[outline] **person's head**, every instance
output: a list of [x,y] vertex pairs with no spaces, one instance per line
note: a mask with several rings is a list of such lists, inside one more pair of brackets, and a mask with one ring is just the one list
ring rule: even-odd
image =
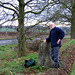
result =
[[48,25],[50,29],[54,28],[55,26],[56,25],[52,22],[49,22]]

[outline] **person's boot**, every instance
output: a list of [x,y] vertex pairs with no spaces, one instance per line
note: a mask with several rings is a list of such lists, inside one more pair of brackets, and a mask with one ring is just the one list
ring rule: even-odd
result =
[[61,66],[57,65],[54,65],[50,66],[50,68],[59,68]]
[[50,68],[55,68],[54,63],[51,67],[50,65]]
[[58,63],[57,67],[56,65],[55,68],[59,68],[60,67]]

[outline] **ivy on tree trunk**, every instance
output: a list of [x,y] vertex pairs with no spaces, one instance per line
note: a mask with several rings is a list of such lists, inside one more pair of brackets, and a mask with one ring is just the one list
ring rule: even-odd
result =
[[18,40],[18,44],[19,50],[18,55],[19,57],[27,55],[26,54],[26,43],[24,31],[24,0],[19,0],[19,17],[18,21],[19,25],[18,28],[19,32],[18,35],[19,33]]
[[75,1],[72,1],[72,11],[71,9],[72,14],[71,25],[71,38],[74,39],[75,39]]

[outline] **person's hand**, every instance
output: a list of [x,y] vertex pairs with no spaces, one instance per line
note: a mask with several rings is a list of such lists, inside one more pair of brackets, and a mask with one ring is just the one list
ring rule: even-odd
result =
[[61,43],[60,42],[60,39],[58,39],[57,44]]
[[44,42],[45,43],[46,43],[46,39],[42,41]]

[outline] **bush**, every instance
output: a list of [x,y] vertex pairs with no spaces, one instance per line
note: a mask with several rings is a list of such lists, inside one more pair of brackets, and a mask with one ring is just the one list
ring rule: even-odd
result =
[[38,51],[39,49],[39,48],[41,41],[40,40],[38,41],[37,39],[36,41],[27,43],[26,46],[27,48],[31,50]]

